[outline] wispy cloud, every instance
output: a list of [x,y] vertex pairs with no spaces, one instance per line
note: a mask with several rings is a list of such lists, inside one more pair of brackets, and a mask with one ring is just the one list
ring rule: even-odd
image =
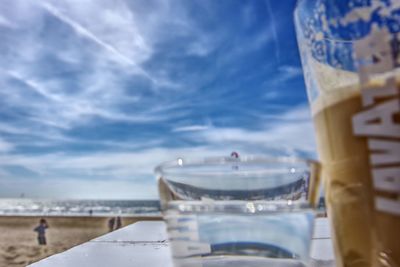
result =
[[277,27],[275,23],[276,19],[273,14],[270,1],[266,0],[266,4],[268,15],[270,18],[271,27],[271,31],[273,38],[273,39],[275,46],[275,51],[276,51],[275,55],[278,63],[282,62],[281,61],[281,57],[280,46],[278,37],[277,32]]
[[277,68],[271,76],[264,81],[263,85],[265,88],[265,93],[262,97],[267,101],[272,101],[277,99],[281,97],[288,96],[289,92],[287,89],[281,90],[286,87],[287,87],[288,83],[295,81],[298,82],[299,78],[301,79],[303,73],[301,66],[282,65]]
[[[85,37],[94,42],[107,51],[111,54],[116,61],[125,64],[132,66],[137,72],[150,80],[154,82],[153,77],[149,74],[132,59],[122,53],[115,47],[113,45],[102,40],[88,29],[84,27],[76,21],[64,14],[62,12],[52,5],[47,3],[41,3],[42,6],[50,13],[74,29],[76,33],[80,35]],[[139,41],[143,39],[139,37]],[[140,43],[143,44],[143,42]]]
[[279,66],[279,71],[285,75],[285,78],[289,79],[290,78],[294,78],[302,75],[303,73],[302,68],[299,66],[294,66],[284,65],[280,67]]
[[32,179],[22,178],[24,179],[1,179],[8,176],[2,175],[0,169],[0,196],[12,198],[23,194],[27,197],[32,198],[79,199],[113,199],[117,200],[126,199],[156,199],[158,195],[156,188],[157,187],[130,181],[112,180],[93,181],[78,179],[74,177],[59,179],[52,178],[42,179],[33,182]]
[[272,100],[277,99],[280,95],[278,91],[274,90],[270,90],[266,92],[263,97],[264,97],[264,99],[268,100]]
[[315,147],[312,123],[310,117],[309,109],[305,106],[301,106],[288,111],[280,116],[275,115],[274,122],[270,123],[265,122],[265,126],[258,130],[252,130],[240,127],[230,128],[220,128],[215,127],[206,131],[194,134],[193,138],[197,140],[203,140],[207,143],[220,144],[228,143],[231,147],[237,145],[245,148],[247,144],[250,148],[259,146],[260,150],[255,152],[260,153],[264,152],[262,148],[267,149],[272,147],[277,148],[281,148],[283,153],[290,151],[300,151],[308,153],[309,156],[315,156]]
[[202,131],[206,130],[210,128],[210,126],[202,125],[189,125],[191,126],[187,126],[177,127],[172,130],[174,132],[185,132],[198,131]]
[[16,26],[10,21],[4,17],[0,15],[0,27],[3,26],[3,27],[12,28]]
[[[195,148],[164,148],[162,147],[150,148],[133,152],[108,152],[105,157],[103,152],[93,153],[87,153],[84,155],[77,155],[62,153],[55,153],[33,157],[22,155],[16,155],[0,156],[1,160],[1,165],[19,165],[24,166],[30,170],[40,174],[48,174],[60,176],[74,172],[89,175],[96,174],[98,179],[140,179],[144,176],[148,177],[153,175],[152,171],[156,165],[164,161],[171,160],[182,156],[193,157],[200,155],[217,155],[222,152],[204,146],[200,146]],[[97,178],[94,175],[93,179]]]
[[[303,100],[286,101],[279,86],[299,80],[301,76],[298,59],[288,58],[280,49],[278,30],[292,24],[284,18],[273,19],[274,1],[241,3],[231,5],[218,1],[204,1],[198,2],[159,0],[146,1],[106,0],[44,0],[32,2],[14,0],[0,6],[0,150],[0,197],[10,192],[17,194],[21,187],[29,187],[37,195],[44,191],[49,195],[52,187],[55,196],[62,194],[62,188],[80,188],[68,196],[79,197],[94,196],[89,184],[100,190],[114,186],[113,193],[104,193],[101,197],[126,196],[155,196],[155,184],[152,170],[159,162],[183,156],[193,157],[229,155],[232,149],[244,153],[313,153],[311,123]],[[285,42],[295,48],[289,36]],[[276,61],[286,62],[284,66],[278,65]]]
[[[207,142],[197,147],[171,148],[156,147],[161,142],[148,144],[150,148],[133,152],[113,152],[109,151],[105,157],[102,152],[79,155],[60,153],[32,157],[20,155],[12,155],[1,157],[2,164],[19,164],[42,172],[50,166],[56,169],[69,169],[72,167],[78,169],[108,169],[120,170],[119,166],[131,171],[126,173],[130,175],[143,174],[150,174],[153,167],[159,162],[181,156],[192,156],[220,155],[232,148],[227,147],[221,151],[220,148],[225,146],[225,144],[250,144],[260,145],[265,148],[274,147],[287,147],[312,153],[314,153],[314,142],[312,125],[309,110],[306,106],[300,106],[289,111],[281,115],[281,120],[271,125],[265,122],[265,126],[259,130],[252,130],[244,128],[198,127],[191,127],[183,128],[182,132],[187,134],[187,137]],[[109,143],[113,146],[118,145],[118,143]],[[250,150],[245,152],[252,153]]]
[[[202,129],[188,128],[178,133],[185,134],[185,138],[192,139],[204,144],[190,147],[163,147],[156,144],[147,148],[138,150],[134,148],[134,152],[106,152],[86,153],[82,155],[63,153],[56,153],[32,157],[21,155],[0,156],[0,161],[3,166],[9,164],[23,166],[33,172],[37,173],[42,180],[48,180],[52,177],[57,180],[61,180],[77,186],[87,183],[88,178],[95,186],[108,183],[106,181],[112,180],[116,184],[124,183],[132,185],[131,194],[143,194],[139,191],[145,188],[153,197],[156,187],[153,172],[154,167],[159,163],[181,157],[199,158],[199,157],[227,155],[234,150],[243,155],[250,154],[290,155],[315,157],[315,147],[312,127],[308,107],[300,106],[281,115],[281,120],[271,125],[266,123],[262,129],[254,130],[239,127],[233,128],[211,127]],[[143,183],[140,187],[132,186],[138,183]],[[59,181],[60,185],[65,183]]]
[[0,153],[4,152],[8,152],[12,150],[13,150],[14,147],[13,144],[5,141],[0,138]]
[[42,86],[35,81],[28,78],[23,77],[20,73],[16,71],[11,70],[6,73],[11,77],[19,81],[24,84],[29,88],[33,90],[45,98],[49,100],[61,102],[62,98],[59,96],[55,94],[53,94],[47,91],[47,89]]
[[298,78],[302,76],[303,72],[302,73],[302,68],[299,66],[287,66],[283,65],[285,66],[281,66],[278,68],[279,74],[275,76],[275,78],[273,81],[273,83],[281,83],[283,84],[288,81],[292,79]]
[[0,135],[1,133],[16,134],[31,134],[30,128],[25,128],[21,126],[16,126],[9,124],[0,122]]

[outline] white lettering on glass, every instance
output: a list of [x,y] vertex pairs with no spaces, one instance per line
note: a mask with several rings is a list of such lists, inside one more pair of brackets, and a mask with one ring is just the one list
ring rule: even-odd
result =
[[400,201],[381,197],[376,197],[375,201],[375,205],[377,210],[395,215],[400,215]]
[[392,141],[373,139],[369,139],[368,144],[370,151],[372,151],[370,159],[372,164],[372,165],[377,166],[375,165],[396,164],[396,163],[400,164],[400,142],[396,141]]
[[374,187],[378,189],[390,192],[394,192],[395,193],[400,191],[400,167],[395,167],[393,168],[388,168],[374,169],[372,173],[373,173],[373,177]]
[[357,136],[367,137],[370,154],[371,173],[374,190],[389,193],[391,197],[384,197],[379,195],[375,195],[375,207],[378,211],[398,216],[400,215],[400,165],[400,124],[395,121],[395,116],[400,116],[400,101],[399,90],[396,86],[396,81],[394,77],[389,77],[382,83],[371,83],[371,77],[377,74],[388,73],[394,69],[394,62],[391,49],[389,32],[385,29],[379,29],[375,26],[368,36],[355,42],[355,54],[359,67],[358,71],[361,84],[362,103],[365,109],[352,117],[353,129],[353,133]]

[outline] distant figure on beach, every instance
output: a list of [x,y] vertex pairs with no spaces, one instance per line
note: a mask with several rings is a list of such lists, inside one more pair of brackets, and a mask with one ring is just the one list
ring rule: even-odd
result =
[[92,216],[93,214],[93,210],[91,208],[89,211],[89,216]]
[[109,232],[112,232],[114,230],[115,222],[115,217],[113,217],[108,220],[108,224]]
[[46,231],[49,227],[46,220],[42,218],[41,220],[40,218],[40,222],[39,225],[33,230],[36,231],[38,234],[38,244],[41,245],[45,245],[47,244],[46,239],[45,233]]
[[231,153],[231,157],[235,158],[239,158],[239,154],[236,152],[234,151]]
[[[239,159],[239,154],[237,152],[233,151],[230,156],[231,156],[231,158],[235,159]],[[238,170],[239,168],[239,166],[237,165],[233,165],[232,168],[234,170]]]
[[113,217],[108,220],[108,224],[109,232],[111,232],[118,229],[122,227],[122,220],[120,216],[116,216],[118,217]]
[[116,219],[116,225],[115,230],[121,228],[122,226],[122,220],[120,216],[119,215]]

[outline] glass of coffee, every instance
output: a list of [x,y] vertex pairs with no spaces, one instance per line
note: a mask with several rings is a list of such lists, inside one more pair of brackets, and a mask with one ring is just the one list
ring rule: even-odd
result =
[[315,215],[314,208],[319,194],[318,190],[319,164],[314,161],[291,158],[259,157],[251,156],[249,157],[218,157],[195,160],[181,159],[161,164],[156,168],[162,212],[166,223],[175,267],[219,266],[308,266],[311,239]]
[[356,0],[299,0],[295,12],[296,30],[306,84],[316,132],[318,153],[323,167],[322,176],[324,181],[327,206],[334,231],[334,243],[338,266],[400,266],[400,88],[400,0],[381,1],[377,0],[362,1]]

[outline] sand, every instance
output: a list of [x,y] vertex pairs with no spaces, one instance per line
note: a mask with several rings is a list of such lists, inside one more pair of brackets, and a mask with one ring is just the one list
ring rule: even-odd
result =
[[[37,234],[33,230],[38,224],[40,217],[16,216],[0,216],[0,267],[17,266],[24,266],[54,254],[59,253],[77,245],[85,242],[108,232],[107,222],[109,218],[105,217],[45,217],[50,227],[47,231],[46,235],[48,244],[40,247],[37,243]],[[122,217],[123,226],[142,220],[159,220],[159,217]]]

